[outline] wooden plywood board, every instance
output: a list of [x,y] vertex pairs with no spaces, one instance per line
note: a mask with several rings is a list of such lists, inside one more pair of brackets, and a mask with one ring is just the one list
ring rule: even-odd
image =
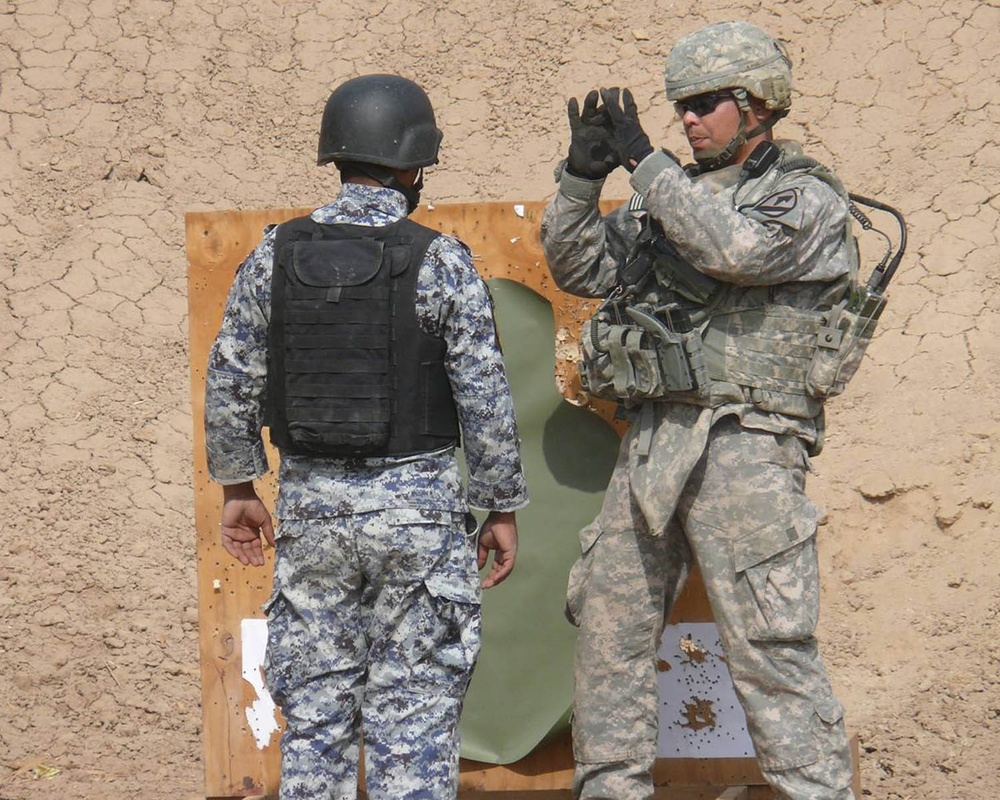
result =
[[[522,792],[532,790],[554,791],[571,787],[574,766],[571,739],[568,732],[538,748],[525,758],[512,765],[496,766],[464,761],[460,777],[460,789],[469,792]],[[663,797],[674,797],[671,793],[694,787],[748,787],[748,799],[767,800],[773,796],[755,758],[725,758],[691,759],[659,759],[654,768],[654,785],[664,787]],[[852,788],[856,797],[861,798],[859,743],[857,735],[851,735],[850,742],[853,766]]]
[[[565,789],[571,786],[574,766],[570,736],[568,732],[539,748],[517,763],[505,766],[497,766],[464,762],[460,778],[460,788],[469,791],[523,791],[531,789]],[[659,786],[688,787],[763,785],[765,782],[755,758],[713,758],[709,759],[658,759],[654,771],[654,783]]]
[[[654,783],[659,786],[680,787],[703,785],[720,786],[751,786],[750,799],[759,798],[763,800],[772,796],[755,758],[720,758],[716,759],[659,759],[654,768]],[[857,735],[851,735],[849,742],[853,767],[852,788],[856,797],[861,798],[859,751],[859,741]]]
[[[271,745],[260,750],[246,722],[245,709],[256,699],[250,686],[242,678],[240,624],[244,618],[261,616],[259,608],[270,592],[271,562],[258,569],[243,566],[227,555],[220,544],[221,488],[208,480],[203,427],[205,373],[209,348],[218,330],[230,284],[238,266],[260,240],[264,225],[296,216],[293,210],[246,212],[220,212],[186,215],[186,236],[189,265],[189,337],[193,423],[195,514],[197,537],[198,584],[203,715],[203,734],[206,795],[214,797],[232,797],[276,792],[280,755],[275,736]],[[266,501],[273,507],[273,485],[260,487]]]
[[[699,787],[695,788],[673,789],[668,791],[661,789],[654,790],[653,800],[751,800],[748,787]],[[490,792],[459,792],[457,800],[571,800],[573,793],[569,790],[537,790],[535,791]]]
[[[279,771],[278,735],[259,748],[246,719],[246,709],[257,699],[251,686],[242,677],[240,626],[243,619],[263,616],[259,608],[270,592],[271,551],[263,568],[244,567],[224,553],[219,540],[221,489],[209,481],[204,450],[203,407],[206,358],[219,326],[230,284],[239,265],[260,240],[265,226],[309,212],[310,208],[187,213],[185,219],[189,268],[189,335],[193,424],[195,515],[197,549],[206,795],[218,798],[276,794]],[[484,278],[509,278],[532,288],[552,303],[557,335],[556,382],[564,396],[574,402],[583,402],[575,365],[579,327],[596,305],[557,290],[546,267],[539,238],[539,225],[544,203],[505,203],[447,204],[417,210],[412,219],[462,239],[472,249],[477,267]],[[483,791],[533,789],[563,790],[571,784],[572,757],[567,734],[510,766],[495,766],[462,761],[462,789]],[[700,578],[695,574],[675,607],[670,621],[704,622],[712,619]],[[257,487],[264,501],[272,506],[276,488],[271,476]],[[591,403],[595,412],[610,420],[614,411],[611,403]],[[270,451],[272,468],[278,457]],[[608,201],[606,210],[618,204]]]

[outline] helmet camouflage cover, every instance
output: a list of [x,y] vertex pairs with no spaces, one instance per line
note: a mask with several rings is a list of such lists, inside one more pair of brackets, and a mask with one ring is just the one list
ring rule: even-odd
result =
[[784,46],[760,28],[748,22],[724,22],[707,26],[680,39],[667,56],[665,66],[666,95],[669,101],[676,101],[712,91],[741,88],[764,102],[767,110],[786,111],[791,105],[792,76],[790,59]]

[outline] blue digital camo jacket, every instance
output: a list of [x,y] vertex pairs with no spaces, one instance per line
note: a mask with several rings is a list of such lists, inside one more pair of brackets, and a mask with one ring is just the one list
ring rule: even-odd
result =
[[[512,511],[527,504],[527,493],[519,455],[519,443],[511,394],[496,338],[490,296],[465,247],[454,238],[441,235],[430,245],[417,277],[416,310],[419,323],[426,333],[444,338],[447,347],[446,364],[462,429],[463,451],[470,480],[464,493],[454,448],[402,458],[323,458],[287,455],[281,458],[276,516],[280,519],[309,519],[402,508],[465,512],[469,505],[485,510]],[[240,268],[230,292],[221,328],[210,353],[206,385],[205,420],[209,474],[218,483],[233,484],[261,477],[269,468],[261,436],[266,378],[267,329],[269,318],[274,235],[272,228]],[[406,215],[406,200],[396,190],[346,183],[334,201],[312,213],[315,222],[386,226]]]

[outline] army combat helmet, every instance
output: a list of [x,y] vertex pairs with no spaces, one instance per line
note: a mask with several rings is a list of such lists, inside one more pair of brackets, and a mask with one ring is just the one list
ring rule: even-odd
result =
[[343,172],[345,168],[360,172],[405,195],[411,210],[416,207],[422,185],[422,174],[413,187],[405,187],[392,175],[392,170],[422,169],[436,163],[443,134],[437,126],[431,102],[422,88],[412,81],[397,75],[373,74],[350,79],[336,88],[326,102],[320,128],[317,164],[323,165],[334,161]]
[[[760,28],[748,22],[736,21],[709,25],[680,39],[667,56],[665,64],[665,84],[667,100],[677,102],[700,94],[729,90],[738,104],[742,118],[739,130],[734,139],[721,153],[704,155],[713,163],[703,165],[711,169],[727,164],[743,142],[767,130],[788,113],[791,103],[792,76],[790,59],[784,46]],[[745,124],[750,112],[749,96],[757,97],[773,113],[769,119],[748,131]]]

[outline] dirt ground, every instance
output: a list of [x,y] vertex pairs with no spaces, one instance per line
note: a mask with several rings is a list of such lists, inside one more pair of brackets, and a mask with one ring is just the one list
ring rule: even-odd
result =
[[[312,3],[301,0],[0,0],[0,519],[0,798],[24,800],[203,796],[183,213],[189,210],[318,205],[336,192],[334,173],[313,166],[319,114],[331,86],[356,74],[394,70],[426,86],[446,135],[441,164],[429,173],[425,197],[433,202],[546,199],[555,190],[550,171],[566,148],[565,99],[598,84],[629,84],[636,94],[645,127],[664,145],[685,152],[662,87],[662,57],[676,37],[711,21],[746,17],[788,40],[798,82],[792,113],[778,131],[801,140],[854,190],[898,206],[910,224],[909,248],[868,360],[846,394],[830,404],[828,448],[815,464],[810,488],[829,514],[821,532],[825,606],[821,634],[833,679],[861,741],[864,795],[895,800],[977,800],[1000,791],[1000,583],[997,542],[1000,405],[989,392],[1000,383],[1000,156],[996,133],[1000,123],[1000,0],[730,0],[493,0]],[[605,196],[628,196],[620,174],[611,180]]]

